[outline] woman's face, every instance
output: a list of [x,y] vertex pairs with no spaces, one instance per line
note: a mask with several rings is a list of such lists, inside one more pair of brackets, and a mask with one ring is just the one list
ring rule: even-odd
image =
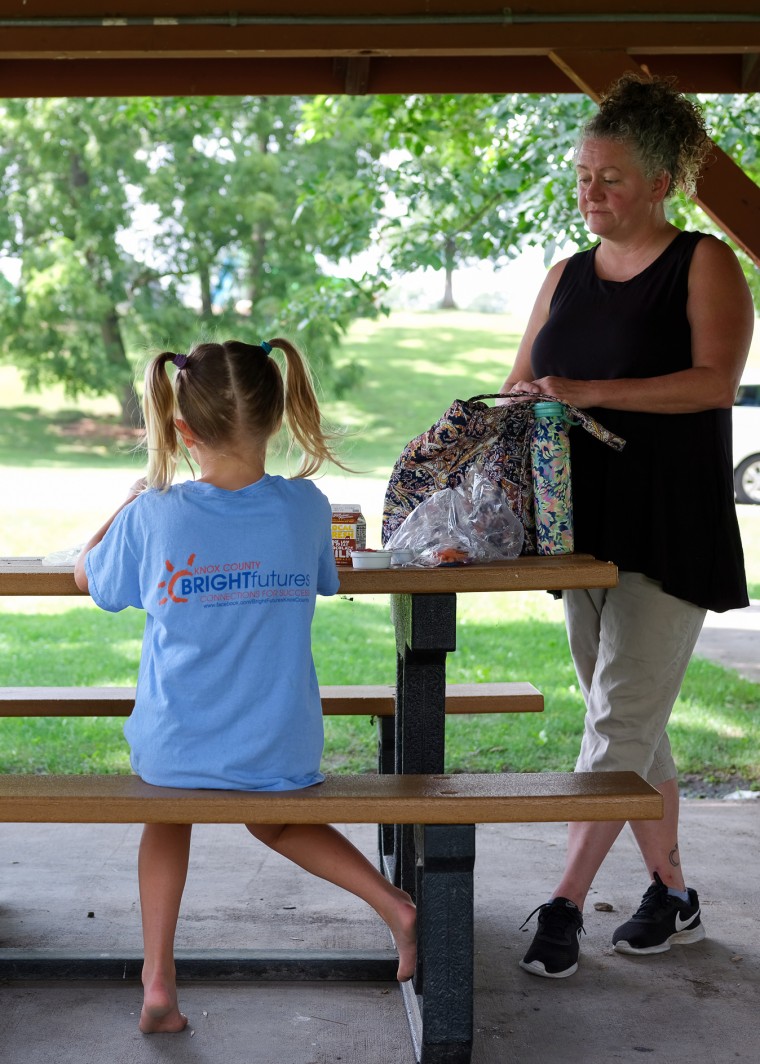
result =
[[589,138],[581,143],[576,159],[578,207],[589,231],[602,238],[624,239],[647,227],[655,217],[662,216],[662,202],[670,181],[667,174],[651,179],[646,178],[634,154],[626,144],[611,140]]

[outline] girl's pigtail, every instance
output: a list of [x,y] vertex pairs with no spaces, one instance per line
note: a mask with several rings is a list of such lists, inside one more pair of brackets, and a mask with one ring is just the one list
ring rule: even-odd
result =
[[170,352],[163,352],[151,360],[145,371],[143,405],[146,430],[146,442],[148,453],[147,486],[165,490],[170,486],[174,476],[180,451],[178,434],[175,426],[176,404],[174,389],[166,367],[167,363],[176,357]]
[[333,463],[344,469],[348,469],[336,456],[330,445],[330,441],[336,438],[338,434],[325,432],[322,426],[322,418],[312,380],[307,364],[295,346],[286,339],[276,338],[269,341],[270,345],[284,352],[286,363],[285,400],[285,419],[291,442],[289,452],[297,445],[303,452],[301,464],[296,476],[301,478],[315,475],[325,463]]

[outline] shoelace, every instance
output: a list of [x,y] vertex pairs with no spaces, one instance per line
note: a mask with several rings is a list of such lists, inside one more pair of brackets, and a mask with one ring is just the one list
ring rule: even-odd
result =
[[[654,881],[647,890],[638,909],[632,918],[635,919],[640,917],[647,918],[658,909],[662,908],[663,905],[671,896],[667,894],[668,888],[662,881],[658,874],[654,872]],[[678,899],[671,899],[675,902]]]
[[[546,925],[546,929],[551,933],[558,931],[564,931],[568,920],[568,912],[573,912],[565,906],[556,906],[551,902],[546,902],[534,909],[525,920],[519,929],[522,930],[536,913],[545,911],[544,921]],[[580,929],[586,934],[581,915],[580,910],[577,910],[581,920]]]

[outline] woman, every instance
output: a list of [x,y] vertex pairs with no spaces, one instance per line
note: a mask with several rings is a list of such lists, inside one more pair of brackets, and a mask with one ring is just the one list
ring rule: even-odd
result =
[[[734,506],[731,454],[731,409],[750,344],[754,319],[751,297],[736,257],[727,245],[711,236],[678,231],[666,218],[665,200],[678,188],[690,195],[710,146],[699,111],[668,82],[625,74],[602,101],[599,113],[584,127],[576,154],[579,209],[590,232],[599,239],[595,246],[555,265],[546,276],[503,392],[522,390],[548,393],[590,412],[627,441],[623,453],[613,453],[582,432],[572,433],[573,491],[576,549],[617,563],[620,585],[608,591],[573,591],[563,593],[569,641],[587,709],[577,771],[635,770],[664,795],[664,820],[630,824],[652,881],[636,914],[612,935],[617,951],[645,955],[704,938],[697,893],[685,885],[679,857],[677,776],[665,729],[707,609],[722,611],[748,604],[742,552]],[[539,907],[538,930],[520,966],[535,975],[560,979],[576,972],[584,902],[593,879],[623,826],[621,822],[570,824],[566,869],[550,901]]]

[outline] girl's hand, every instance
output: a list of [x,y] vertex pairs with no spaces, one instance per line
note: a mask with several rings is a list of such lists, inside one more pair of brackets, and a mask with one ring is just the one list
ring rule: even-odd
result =
[[147,479],[143,477],[133,483],[128,492],[128,500],[132,501],[145,491],[147,487]]

